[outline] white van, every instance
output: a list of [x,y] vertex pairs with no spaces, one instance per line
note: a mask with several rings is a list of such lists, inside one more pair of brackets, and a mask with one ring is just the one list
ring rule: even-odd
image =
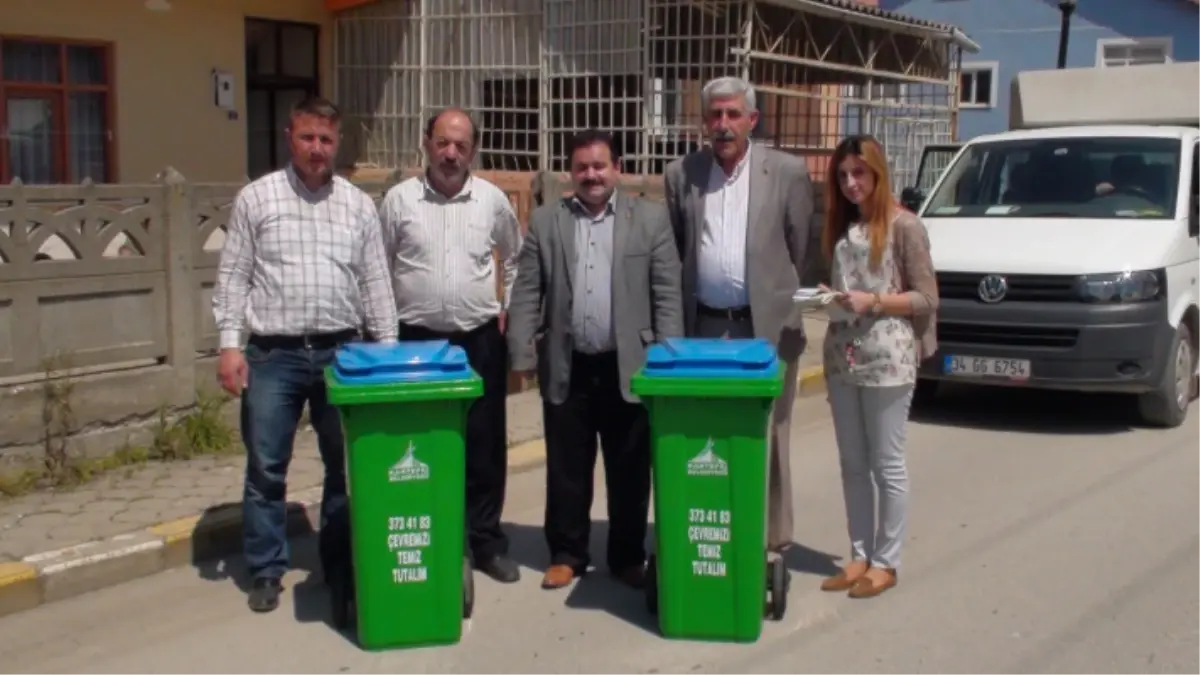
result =
[[1197,391],[1198,292],[1200,141],[1200,64],[1184,64],[1024,72],[1012,84],[1011,131],[972,139],[960,148],[926,197],[919,188],[905,189],[904,202],[921,204],[919,212],[929,232],[941,298],[938,322],[939,354],[923,364],[917,391],[922,403],[930,401],[940,380],[1076,391],[1124,392],[1135,396],[1141,419],[1154,426],[1180,426]]

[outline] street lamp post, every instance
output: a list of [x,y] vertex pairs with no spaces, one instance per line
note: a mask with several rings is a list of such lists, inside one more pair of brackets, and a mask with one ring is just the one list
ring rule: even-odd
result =
[[1058,69],[1064,69],[1066,65],[1071,17],[1075,10],[1078,0],[1059,0],[1058,7],[1061,13],[1061,22],[1057,66]]

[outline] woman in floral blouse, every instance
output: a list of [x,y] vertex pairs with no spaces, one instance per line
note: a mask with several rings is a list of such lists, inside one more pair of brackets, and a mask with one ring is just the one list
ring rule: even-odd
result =
[[[821,247],[831,266],[831,285],[837,296],[825,340],[823,360],[840,459],[852,559],[845,568],[822,584],[823,591],[846,591],[855,598],[873,597],[896,585],[901,549],[906,529],[908,485],[905,456],[906,428],[919,362],[936,351],[933,321],[939,298],[925,228],[916,216],[895,204],[883,147],[869,135],[848,138],[836,148],[828,173],[825,219]],[[878,506],[871,482],[878,488]]]

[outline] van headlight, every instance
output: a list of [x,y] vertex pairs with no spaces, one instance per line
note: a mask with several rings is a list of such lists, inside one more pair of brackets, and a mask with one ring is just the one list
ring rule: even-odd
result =
[[1106,274],[1088,275],[1081,278],[1080,283],[1081,295],[1085,301],[1106,303],[1113,302],[1139,302],[1157,299],[1163,291],[1165,275],[1162,270],[1143,270]]

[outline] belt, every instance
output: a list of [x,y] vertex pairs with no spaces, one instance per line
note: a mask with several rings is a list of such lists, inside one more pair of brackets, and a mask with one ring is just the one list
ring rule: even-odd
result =
[[619,356],[615,349],[596,353],[591,353],[574,350],[572,354],[572,359],[581,363],[589,365],[596,364],[605,364],[615,362]]
[[301,349],[314,350],[324,350],[338,347],[359,337],[359,332],[356,328],[330,333],[318,333],[299,335],[268,335],[252,334],[249,338],[248,342],[259,348],[267,351],[275,349],[297,350]]
[[700,315],[726,319],[732,321],[750,320],[751,316],[751,308],[747,306],[735,308],[713,308],[698,302],[697,310]]
[[461,330],[457,329],[448,331],[430,328],[422,324],[399,322],[399,332],[402,339],[410,339],[404,336],[413,334],[438,336],[443,339],[461,338],[470,336],[498,325],[499,317],[494,317],[469,330]]

